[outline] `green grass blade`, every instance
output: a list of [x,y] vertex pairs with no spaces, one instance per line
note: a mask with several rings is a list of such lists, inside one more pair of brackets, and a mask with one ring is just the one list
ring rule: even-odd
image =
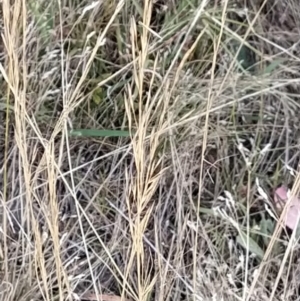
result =
[[13,106],[6,103],[0,102],[0,112],[2,110],[6,110],[8,107],[8,110],[13,111],[14,109],[14,107]]
[[70,136],[85,137],[130,137],[130,133],[129,131],[121,130],[106,130],[86,129],[75,129],[77,130],[72,130],[69,132]]
[[273,73],[271,72],[274,71],[279,65],[280,67],[280,64],[284,63],[285,60],[281,59],[277,59],[279,60],[275,60],[266,67],[263,71],[262,75]]
[[[250,237],[249,238],[249,250],[250,252],[255,254],[256,255],[260,258],[262,259],[264,255],[264,252],[260,246]],[[243,247],[247,249],[247,234],[243,232],[239,232],[241,233],[237,236],[237,243],[241,245]]]

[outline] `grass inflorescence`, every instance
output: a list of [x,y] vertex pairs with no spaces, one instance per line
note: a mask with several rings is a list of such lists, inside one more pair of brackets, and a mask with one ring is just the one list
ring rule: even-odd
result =
[[299,285],[298,280],[299,267],[298,246],[289,230],[281,226],[283,218],[273,205],[273,192],[281,183],[289,186],[295,195],[300,187],[297,170],[299,162],[299,49],[298,38],[300,5],[295,1],[256,1],[158,0],[43,1],[3,0],[1,6],[0,74],[1,78],[0,125],[0,300],[101,300],[108,301],[199,300],[298,300]]

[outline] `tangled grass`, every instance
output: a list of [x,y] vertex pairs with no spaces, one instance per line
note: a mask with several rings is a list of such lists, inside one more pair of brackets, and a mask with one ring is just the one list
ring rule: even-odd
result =
[[272,190],[281,183],[289,184],[294,195],[300,188],[298,172],[299,149],[299,53],[300,5],[295,1],[244,1],[169,0],[43,1],[3,0],[1,10],[2,39],[0,45],[1,61],[0,135],[0,292],[1,300],[37,301],[90,300],[116,301],[123,300],[204,300],[300,300],[298,279],[300,270],[297,237],[281,226],[282,216],[272,208]]

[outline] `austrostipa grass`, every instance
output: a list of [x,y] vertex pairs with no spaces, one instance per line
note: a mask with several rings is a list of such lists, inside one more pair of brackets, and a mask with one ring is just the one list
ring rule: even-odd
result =
[[291,188],[292,196],[299,192],[298,166],[299,162],[299,49],[298,38],[300,5],[295,1],[238,1],[164,0],[48,1],[3,0],[1,4],[0,83],[0,300],[38,301],[43,300],[161,301],[176,300],[200,301],[223,300],[299,300],[299,250],[295,234],[283,226],[284,216],[273,203],[273,192],[281,185]]

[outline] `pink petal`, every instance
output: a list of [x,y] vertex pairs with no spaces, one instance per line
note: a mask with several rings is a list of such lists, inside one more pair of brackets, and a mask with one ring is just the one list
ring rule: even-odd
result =
[[[275,200],[274,198],[275,203],[279,202],[281,200],[282,201],[286,201],[288,198],[287,194],[288,190],[288,188],[284,186],[281,186],[275,190]],[[279,196],[280,200],[278,199]]]
[[[293,230],[297,227],[298,217],[299,215],[300,217],[300,198],[296,197],[293,197],[290,202],[289,205],[289,209],[288,207],[286,215],[285,224],[286,226]],[[281,209],[282,211],[283,209],[285,204],[288,200],[288,188],[284,186],[281,186],[275,190],[274,197],[274,201],[276,205],[276,207]],[[282,203],[282,205],[279,204]]]

